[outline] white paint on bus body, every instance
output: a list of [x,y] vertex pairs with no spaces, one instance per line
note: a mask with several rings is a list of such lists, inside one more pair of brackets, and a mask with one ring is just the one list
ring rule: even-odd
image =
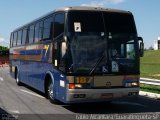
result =
[[65,87],[65,82],[62,80],[60,80],[60,85],[61,87]]

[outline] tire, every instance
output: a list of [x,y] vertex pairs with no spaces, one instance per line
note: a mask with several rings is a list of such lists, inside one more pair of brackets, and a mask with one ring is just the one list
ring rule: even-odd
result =
[[55,98],[55,92],[53,83],[51,79],[50,78],[47,88],[47,96],[48,98],[51,103],[57,103],[57,100]]
[[22,84],[19,79],[19,74],[17,69],[15,74],[16,76],[15,75],[16,83],[18,86],[19,86],[23,85]]

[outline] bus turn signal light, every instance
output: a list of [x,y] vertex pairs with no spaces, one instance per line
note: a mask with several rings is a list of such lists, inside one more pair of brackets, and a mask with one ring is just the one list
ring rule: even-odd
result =
[[75,89],[75,84],[69,84],[69,89]]

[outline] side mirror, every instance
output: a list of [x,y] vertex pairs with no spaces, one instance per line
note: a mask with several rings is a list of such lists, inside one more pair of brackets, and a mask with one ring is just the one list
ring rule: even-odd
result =
[[144,53],[144,45],[143,38],[142,37],[138,37],[139,45],[139,51],[140,57],[143,57]]

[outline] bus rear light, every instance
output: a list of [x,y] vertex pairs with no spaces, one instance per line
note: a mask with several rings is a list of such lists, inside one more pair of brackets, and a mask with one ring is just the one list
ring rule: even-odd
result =
[[75,84],[69,84],[69,89],[75,89]]

